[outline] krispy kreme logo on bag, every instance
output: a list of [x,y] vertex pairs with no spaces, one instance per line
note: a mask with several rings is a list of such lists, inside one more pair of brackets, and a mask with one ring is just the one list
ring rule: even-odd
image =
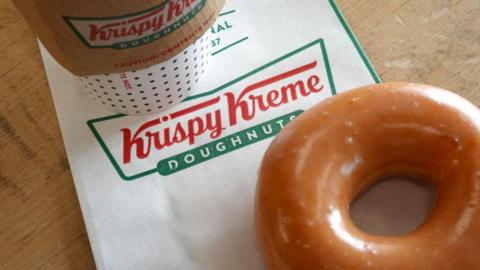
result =
[[248,73],[214,90],[191,97],[176,107],[160,115],[147,116],[143,118],[115,115],[88,121],[88,125],[120,176],[125,180],[133,180],[154,173],[158,173],[165,176],[189,169],[205,162],[214,162],[216,158],[234,151],[251,147],[256,143],[274,136],[291,121],[305,110],[327,97],[336,94],[323,41],[318,40]]
[[175,31],[199,13],[205,5],[206,0],[167,0],[161,4],[146,10],[131,14],[112,17],[92,17],[86,18],[65,16],[64,18],[69,26],[81,40],[85,45],[91,48],[105,48],[124,49],[136,47],[153,42]]

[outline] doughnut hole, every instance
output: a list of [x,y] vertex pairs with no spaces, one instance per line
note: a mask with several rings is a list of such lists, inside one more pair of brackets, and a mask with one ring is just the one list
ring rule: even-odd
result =
[[[342,215],[347,223],[351,222],[357,229],[373,235],[388,236],[408,235],[428,239],[427,231],[446,230],[456,225],[439,222],[443,220],[462,220],[463,209],[468,205],[469,193],[475,189],[469,179],[474,178],[476,172],[472,171],[477,161],[471,157],[476,150],[476,133],[469,130],[469,122],[447,110],[438,110],[438,104],[420,101],[424,110],[437,113],[429,115],[421,115],[408,104],[400,113],[390,110],[390,105],[377,109],[377,114],[363,115],[363,121],[382,124],[374,127],[363,124],[353,116],[351,126],[338,125],[338,131],[354,138],[355,147],[346,147],[338,159],[348,161],[337,163],[339,167],[335,171],[340,173],[335,175],[346,193],[344,197],[338,198],[339,208],[344,210]],[[397,220],[379,220],[374,226],[362,226],[367,224],[348,219],[353,217],[351,210],[357,210],[351,205],[364,199],[362,195],[370,189],[374,192],[383,186],[384,191],[389,191],[384,187],[395,183],[391,176],[411,176],[410,183],[402,182],[406,192],[403,193],[403,202],[416,195],[408,191],[408,186],[420,193],[417,199],[422,202],[421,207],[413,201],[408,202],[412,208],[411,214],[417,211],[417,216],[402,217],[402,222],[396,214],[400,215],[398,209],[389,208],[389,214]],[[377,205],[377,209],[393,207],[399,203],[392,194],[383,194],[384,198],[383,205]],[[402,190],[396,188],[397,198],[402,200]],[[370,225],[375,221],[370,220]]]
[[391,236],[402,235],[406,234],[420,226],[429,216],[433,206],[436,192],[435,188],[431,183],[415,177],[404,175],[397,175],[384,178],[380,180],[357,197],[350,205],[350,217],[357,228],[367,233],[374,235]]

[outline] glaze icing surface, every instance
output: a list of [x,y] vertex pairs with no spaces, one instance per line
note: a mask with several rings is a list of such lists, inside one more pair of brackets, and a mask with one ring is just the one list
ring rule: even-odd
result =
[[[478,205],[480,197],[480,111],[472,104],[451,92],[427,85],[393,82],[359,88],[325,100],[300,116],[288,125],[274,140],[266,153],[260,169],[256,195],[255,212],[257,238],[267,268],[273,270],[292,269],[296,270],[329,269],[465,269],[480,269],[480,214]],[[404,235],[387,237],[371,235],[357,229],[349,217],[349,204],[363,191],[381,179],[393,175],[408,175],[431,182],[438,191],[431,214],[420,227]]]

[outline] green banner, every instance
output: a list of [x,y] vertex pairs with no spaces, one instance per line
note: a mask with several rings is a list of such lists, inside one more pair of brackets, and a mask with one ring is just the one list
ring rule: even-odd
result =
[[246,146],[274,136],[280,132],[283,127],[303,112],[302,109],[263,123],[217,140],[166,159],[159,161],[157,165],[157,171],[162,175],[166,176],[180,171],[217,157]]

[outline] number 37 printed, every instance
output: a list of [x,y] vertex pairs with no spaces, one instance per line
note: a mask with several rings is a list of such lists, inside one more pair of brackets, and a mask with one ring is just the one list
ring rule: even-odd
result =
[[216,38],[211,40],[211,45],[212,47],[216,47],[216,46],[220,45],[220,38]]

